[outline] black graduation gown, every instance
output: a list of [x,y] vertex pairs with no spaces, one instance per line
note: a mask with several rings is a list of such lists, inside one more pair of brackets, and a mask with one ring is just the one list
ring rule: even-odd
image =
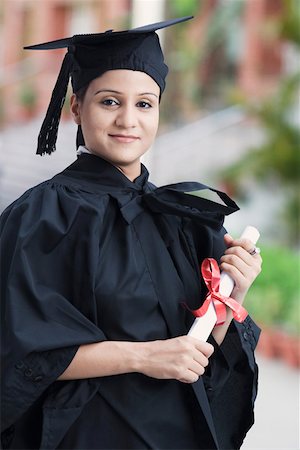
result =
[[192,308],[199,307],[206,293],[199,275],[199,267],[204,257],[220,257],[224,251],[222,217],[235,210],[235,204],[221,194],[228,207],[184,193],[204,187],[196,183],[182,183],[156,189],[147,179],[149,174],[142,165],[142,175],[132,183],[117,169],[97,156],[85,154],[61,173],[27,192],[3,212],[1,224],[1,251],[2,263],[1,304],[3,357],[2,416],[3,446],[12,448],[133,449],[239,448],[247,431],[253,423],[253,406],[256,395],[257,369],[253,354],[259,334],[257,327],[249,317],[241,324],[233,322],[221,347],[211,339],[216,348],[205,375],[192,385],[185,385],[174,380],[156,380],[138,373],[66,382],[55,381],[71,362],[79,345],[106,340],[144,341],[169,338],[187,333],[194,318],[181,304],[186,303]]

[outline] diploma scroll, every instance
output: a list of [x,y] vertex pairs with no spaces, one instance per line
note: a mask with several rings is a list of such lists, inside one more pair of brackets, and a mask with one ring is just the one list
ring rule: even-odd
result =
[[[188,333],[188,335],[196,338],[203,341],[207,341],[207,340],[217,321],[217,316],[213,301],[211,301],[206,312],[203,316],[196,318],[193,324]],[[220,281],[219,292],[223,297],[229,297],[234,287],[234,282],[230,276],[226,273],[222,272],[220,277]],[[249,239],[255,245],[259,238],[260,234],[256,228],[252,226],[247,226],[243,232],[241,236],[242,239]]]

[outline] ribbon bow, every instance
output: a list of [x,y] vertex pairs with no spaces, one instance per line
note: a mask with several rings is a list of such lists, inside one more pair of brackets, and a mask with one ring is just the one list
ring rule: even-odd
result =
[[[155,213],[176,215],[180,217],[189,217],[196,220],[201,220],[201,222],[215,227],[220,228],[223,223],[224,216],[236,212],[239,208],[233,200],[224,193],[197,182],[182,182],[180,183],[168,185],[157,188],[146,186],[146,191],[133,196],[129,201],[121,198],[119,193],[116,194],[116,198],[120,206],[120,210],[127,223],[131,223],[146,207]],[[215,192],[224,203],[222,204],[191,194],[196,191],[201,191],[206,189]],[[110,195],[115,196],[112,192]]]
[[239,322],[243,322],[248,314],[247,310],[235,300],[233,298],[224,296],[219,292],[220,282],[220,272],[219,267],[215,259],[211,258],[206,258],[202,263],[201,268],[201,272],[206,285],[209,291],[205,300],[201,307],[191,311],[195,317],[201,317],[207,312],[210,302],[213,302],[216,311],[217,319],[216,325],[220,325],[224,323],[226,319],[226,305],[232,310],[234,319]]

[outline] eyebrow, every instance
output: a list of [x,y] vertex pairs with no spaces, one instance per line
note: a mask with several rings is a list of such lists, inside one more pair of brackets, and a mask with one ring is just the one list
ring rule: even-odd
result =
[[[105,92],[119,94],[117,95],[122,95],[122,92],[111,89],[102,89],[95,92],[94,95]],[[138,94],[139,96],[150,95],[157,97],[155,98],[160,98],[155,94],[150,92],[146,92]]]

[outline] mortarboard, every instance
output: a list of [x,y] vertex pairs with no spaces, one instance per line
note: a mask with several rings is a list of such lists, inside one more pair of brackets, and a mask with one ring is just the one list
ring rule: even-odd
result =
[[40,44],[23,47],[27,50],[49,50],[67,48],[68,50],[64,58],[39,135],[37,154],[50,154],[55,150],[58,128],[62,109],[65,99],[70,76],[73,92],[77,92],[95,78],[99,77],[108,70],[123,69],[141,71],[151,76],[159,86],[161,94],[165,87],[165,81],[168,71],[156,31],[190,19],[193,17],[189,16],[147,25],[129,30],[116,32],[109,30],[103,33],[75,35],[71,37]]

